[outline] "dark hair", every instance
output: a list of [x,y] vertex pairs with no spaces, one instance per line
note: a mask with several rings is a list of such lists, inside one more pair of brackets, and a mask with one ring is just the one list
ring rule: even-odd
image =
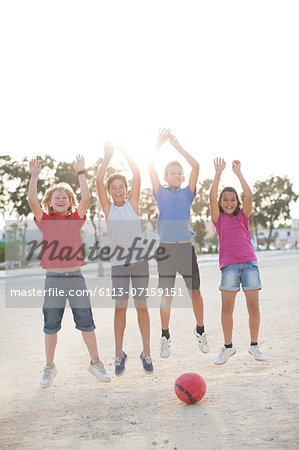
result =
[[234,212],[233,211],[233,216],[236,216],[240,210],[241,203],[237,192],[233,187],[226,187],[221,191],[218,202],[220,212],[224,212],[222,207],[220,205],[222,197],[225,192],[228,192],[235,193],[237,200],[237,206]]
[[181,164],[177,161],[173,161],[169,163],[168,163],[165,168],[164,171],[164,175],[167,176],[168,174],[168,170],[173,166],[177,166],[181,168],[183,172],[183,168]]
[[114,174],[109,177],[107,181],[107,189],[109,193],[109,190],[111,184],[112,184],[114,180],[118,179],[122,181],[123,181],[124,184],[126,188],[126,191],[128,188],[127,181],[125,177],[122,175],[118,174]]

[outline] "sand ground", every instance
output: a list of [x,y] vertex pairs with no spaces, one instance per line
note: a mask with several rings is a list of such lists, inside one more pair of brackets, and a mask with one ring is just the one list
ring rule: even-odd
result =
[[[51,389],[43,390],[39,388],[40,372],[44,364],[44,350],[41,312],[39,308],[6,308],[2,294],[0,319],[1,327],[1,375],[0,448],[5,449],[39,449],[43,448],[60,449],[231,449],[247,448],[274,449],[299,449],[298,429],[299,375],[298,353],[299,343],[298,325],[299,309],[299,251],[269,253],[259,258],[263,287],[260,297],[262,320],[260,334],[260,345],[267,359],[265,363],[256,362],[248,353],[249,335],[244,294],[240,292],[237,297],[234,319],[234,343],[238,352],[224,366],[215,366],[214,362],[223,343],[220,321],[219,268],[215,260],[201,264],[202,291],[205,302],[205,322],[211,351],[208,355],[201,354],[193,334],[194,320],[191,308],[173,308],[171,320],[172,352],[171,357],[163,361],[159,355],[159,336],[160,332],[159,309],[150,308],[152,353],[155,370],[153,376],[146,376],[142,371],[139,358],[141,342],[134,309],[128,309],[124,348],[129,356],[126,373],[118,379],[113,374],[113,308],[94,308],[94,316],[101,357],[112,379],[111,384],[100,383],[86,371],[89,360],[81,335],[74,327],[70,309],[66,311],[59,337],[56,358],[58,374]],[[176,398],[173,387],[176,377],[187,371],[197,372],[206,380],[207,392],[202,401],[195,405],[185,405]],[[92,283],[91,277],[86,274],[87,284]],[[3,277],[1,283],[4,292]]]

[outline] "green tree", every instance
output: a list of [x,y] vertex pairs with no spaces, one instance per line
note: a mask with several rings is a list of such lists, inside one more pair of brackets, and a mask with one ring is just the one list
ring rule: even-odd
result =
[[0,263],[3,263],[5,260],[5,244],[4,242],[0,242]]
[[279,223],[285,223],[286,220],[291,218],[290,211],[290,203],[295,202],[298,198],[298,194],[293,191],[293,186],[289,178],[286,176],[282,178],[278,176],[272,176],[264,181],[258,181],[254,184],[253,191],[253,219],[256,237],[257,237],[257,224],[261,225],[269,230],[267,241],[267,249],[269,249],[274,228]]
[[11,207],[10,202],[8,190],[8,185],[10,181],[10,171],[12,162],[12,158],[8,155],[4,155],[0,157],[0,211],[4,218],[6,213],[7,215]]
[[201,252],[205,242],[205,237],[207,233],[206,228],[205,222],[210,219],[209,197],[209,193],[212,182],[212,179],[206,179],[197,184],[197,194],[191,208],[191,217],[193,218],[192,229],[195,232],[194,239],[199,248],[200,252]]
[[[25,264],[26,232],[28,225],[28,216],[31,212],[27,201],[27,197],[30,175],[28,167],[29,161],[26,157],[21,161],[15,161],[10,158],[4,157],[5,158],[1,173],[6,182],[3,195],[6,200],[6,203],[3,211],[7,218],[15,213],[17,217],[17,223],[20,234],[22,245],[21,261],[23,266]],[[50,175],[54,168],[54,161],[48,154],[44,157],[36,156],[41,161],[44,168],[42,176],[39,177],[37,187],[40,199],[45,191],[51,184],[53,180],[53,176]]]
[[158,210],[156,202],[153,196],[152,188],[146,188],[141,191],[140,196],[139,208],[142,230],[142,231],[146,231],[147,224],[150,223],[154,231],[156,231],[157,222],[158,216]]
[[203,247],[204,247],[205,241],[205,237],[207,233],[206,229],[205,222],[201,220],[198,220],[193,223],[192,228],[193,232],[195,233],[194,238],[195,241],[199,248],[200,253],[201,252]]
[[192,215],[197,217],[203,220],[209,220],[210,218],[209,196],[210,188],[212,184],[213,180],[209,179],[206,179],[198,183],[197,188],[197,194],[192,205],[191,211]]

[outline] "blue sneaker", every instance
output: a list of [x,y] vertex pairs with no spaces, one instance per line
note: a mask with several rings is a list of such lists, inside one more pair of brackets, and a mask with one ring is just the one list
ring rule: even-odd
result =
[[144,355],[143,352],[141,352],[140,357],[141,360],[143,365],[144,372],[148,374],[153,372],[153,366],[151,357],[148,355]]
[[122,357],[116,356],[115,359],[114,366],[115,364],[115,374],[116,376],[120,376],[124,374],[125,370],[125,366],[127,358],[127,356],[125,352],[123,352],[123,356]]

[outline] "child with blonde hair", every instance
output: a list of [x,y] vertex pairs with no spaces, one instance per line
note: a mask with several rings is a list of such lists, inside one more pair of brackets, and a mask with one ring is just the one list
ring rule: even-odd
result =
[[91,361],[87,370],[101,381],[107,382],[111,380],[99,358],[93,318],[89,296],[85,281],[80,268],[85,264],[82,252],[82,244],[80,231],[86,219],[86,211],[89,203],[90,195],[85,176],[85,165],[83,156],[78,155],[73,165],[79,181],[81,196],[81,200],[77,206],[76,197],[71,187],[66,183],[60,183],[49,188],[42,199],[42,209],[38,202],[37,195],[37,182],[41,169],[41,164],[35,159],[31,160],[29,166],[31,175],[27,199],[36,224],[43,234],[43,248],[40,266],[46,269],[45,294],[43,308],[46,358],[46,364],[43,370],[43,375],[40,385],[42,389],[50,387],[57,373],[54,358],[57,341],[57,334],[61,327],[61,323],[65,308],[66,300],[68,298],[72,311],[76,327],[81,333],[90,355]]

